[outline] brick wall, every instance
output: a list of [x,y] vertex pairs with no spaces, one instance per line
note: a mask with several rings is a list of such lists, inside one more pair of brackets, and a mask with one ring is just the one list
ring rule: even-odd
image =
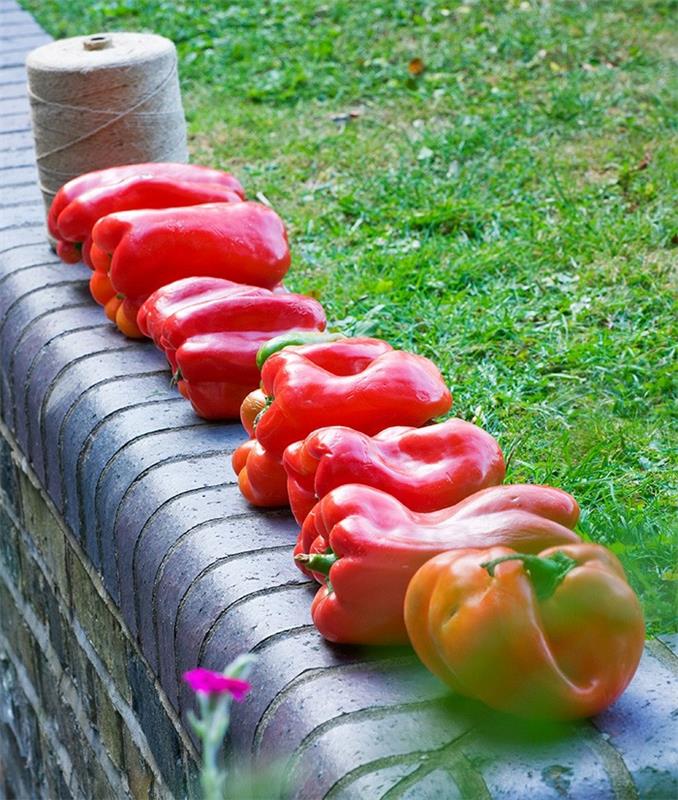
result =
[[22,456],[11,448],[6,430],[0,440],[0,463],[2,478],[0,497],[0,757],[3,768],[0,797],[88,798],[184,796],[195,774],[193,749],[137,646],[128,637],[118,613],[85,555],[27,468],[21,468]]

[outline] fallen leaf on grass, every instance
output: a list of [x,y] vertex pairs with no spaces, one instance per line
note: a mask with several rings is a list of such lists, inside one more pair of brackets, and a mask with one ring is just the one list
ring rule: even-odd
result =
[[358,118],[363,114],[362,110],[358,109],[353,109],[346,112],[336,114],[331,116],[332,121],[338,124],[344,124],[349,122]]

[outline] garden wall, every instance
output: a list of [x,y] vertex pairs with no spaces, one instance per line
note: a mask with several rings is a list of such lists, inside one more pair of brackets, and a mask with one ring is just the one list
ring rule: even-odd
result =
[[29,124],[23,63],[26,52],[48,38],[16,4],[0,0],[0,189],[0,612],[0,791],[11,797],[79,798],[182,797],[195,793],[194,749],[185,721],[194,700],[181,682],[182,672],[199,664],[218,669],[241,651],[258,655],[251,696],[235,708],[229,750],[240,762],[283,763],[287,768],[290,798],[668,797],[676,790],[676,639],[649,642],[638,674],[620,702],[595,720],[556,729],[522,724],[452,697],[407,651],[331,647],[318,636],[310,620],[311,587],[292,563],[291,550],[297,531],[288,513],[255,511],[239,497],[228,455],[245,438],[240,426],[209,424],[198,419],[174,389],[161,355],[148,343],[129,342],[116,332],[89,298],[86,267],[60,265],[45,242]]

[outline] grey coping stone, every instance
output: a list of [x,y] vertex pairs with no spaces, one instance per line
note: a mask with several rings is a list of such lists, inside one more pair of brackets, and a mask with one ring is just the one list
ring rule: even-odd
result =
[[[34,164],[21,166],[10,167],[0,170],[0,187],[9,188],[16,186],[22,186],[31,181],[37,182],[37,168]],[[40,236],[35,239],[47,247],[48,246],[42,231]],[[4,242],[7,232],[5,231],[0,238],[0,242]],[[35,194],[36,198],[40,195]],[[37,183],[35,187],[37,190]]]
[[[94,440],[94,432],[109,417],[123,410],[156,402],[176,399],[176,393],[170,386],[165,370],[140,370],[136,362],[127,374],[113,377],[108,376],[84,388],[74,398],[59,426],[55,454],[58,459],[57,471],[60,472],[61,494],[66,521],[73,530],[80,531],[79,509],[80,503],[77,479],[77,470],[81,452],[87,443]],[[71,443],[66,447],[65,442]]]
[[31,198],[21,203],[15,202],[10,205],[3,207],[2,214],[0,218],[0,235],[2,235],[2,231],[10,228],[27,227],[38,225],[42,223],[44,219],[44,211],[42,206],[35,206],[35,198]]
[[[12,169],[18,167],[32,166],[35,162],[35,155],[33,145],[0,150],[0,169]],[[38,217],[41,210],[36,207],[29,212],[31,218]],[[4,90],[0,82],[0,91]],[[25,227],[22,225],[16,227]]]
[[[234,704],[229,748],[264,765],[277,760],[289,769],[290,798],[447,798],[664,798],[678,796],[677,634],[647,644],[638,673],[619,701],[595,719],[569,725],[540,726],[512,719],[452,694],[428,673],[408,648],[341,647],[324,642],[311,623],[310,603],[317,586],[294,567],[290,554],[298,529],[286,510],[254,510],[239,493],[229,464],[231,451],[246,437],[238,425],[212,425],[199,419],[171,385],[165,360],[151,345],[124,339],[89,299],[87,268],[60,264],[45,241],[44,211],[37,187],[22,60],[27,51],[50,39],[14,2],[0,0],[0,187],[4,189],[0,219],[0,395],[2,418],[74,534],[79,538],[168,696],[185,720],[194,700],[180,675],[198,663],[217,670],[244,650],[258,655],[252,678],[255,689],[242,704]],[[138,702],[135,707],[163,772],[178,797],[184,792],[178,745],[162,707]],[[127,671],[133,699],[153,697],[132,651]],[[15,475],[8,448],[0,448],[3,485]]]
[[[40,405],[40,399],[44,394],[46,387],[39,382],[53,378],[58,371],[55,355],[71,344],[70,340],[82,332],[96,330],[97,326],[102,327],[100,317],[89,305],[79,305],[55,309],[40,319],[12,353],[9,366],[10,390],[14,399],[12,421],[16,438],[26,450],[38,445],[39,435],[39,421],[34,418],[31,410]],[[74,307],[84,312],[80,328],[59,327],[72,324],[72,312]],[[57,454],[50,449],[43,453],[46,468],[50,459],[54,461]],[[46,469],[45,481],[50,490],[49,469]],[[61,498],[53,495],[56,502]],[[10,418],[9,408],[6,415]]]
[[[5,98],[0,96],[0,132],[7,131],[7,122],[14,114],[21,113],[25,113],[30,115],[30,104],[26,96],[15,98]],[[39,191],[37,185],[35,187],[36,191]]]
[[[28,201],[32,202],[36,202],[37,190],[34,183],[20,184],[10,187],[9,190],[0,197],[0,208],[13,205],[18,202],[24,203]],[[13,115],[17,120],[17,125],[21,123],[20,115]]]

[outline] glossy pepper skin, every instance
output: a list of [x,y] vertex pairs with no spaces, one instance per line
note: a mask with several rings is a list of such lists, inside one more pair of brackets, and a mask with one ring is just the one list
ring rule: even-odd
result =
[[[330,425],[345,425],[371,435],[393,425],[419,426],[448,411],[451,407],[452,397],[438,369],[429,359],[407,352],[384,348],[382,341],[356,338],[303,347],[290,347],[272,355],[262,367],[262,389],[274,401],[261,417],[256,427],[256,438],[270,453],[281,457],[287,445],[303,439],[314,430]],[[376,355],[361,358],[357,351],[366,347]]]
[[136,209],[157,209],[218,202],[241,202],[243,197],[227,186],[195,181],[181,181],[163,176],[136,174],[117,183],[92,188],[75,197],[59,214],[55,225],[63,250],[70,243],[82,243],[89,238],[96,222],[101,218],[115,212]]
[[348,484],[334,490],[319,502],[305,521],[295,552],[296,562],[324,583],[313,600],[312,613],[314,623],[324,637],[335,642],[362,644],[394,644],[408,641],[402,610],[409,581],[421,566],[436,555],[448,550],[505,545],[533,554],[549,546],[576,543],[580,539],[572,530],[578,520],[579,508],[573,496],[553,487],[530,485],[506,485],[490,487],[468,497],[452,507],[429,513],[412,512],[390,495],[370,487]]
[[411,510],[425,512],[451,506],[477,491],[502,482],[505,475],[504,459],[496,440],[489,434],[471,423],[458,419],[450,420],[421,428],[403,427],[389,428],[372,437],[353,429],[341,426],[322,428],[314,432],[304,440],[288,446],[284,453],[283,462],[287,475],[287,487],[291,509],[300,526],[317,501],[334,489],[346,483],[359,483],[380,489],[395,497]]
[[194,304],[205,303],[234,294],[256,292],[257,288],[220,278],[204,277],[189,277],[171,283],[159,288],[143,303],[137,315],[137,323],[143,335],[149,337],[159,349],[163,349],[162,334],[165,323],[174,313]]
[[68,182],[60,188],[51,204],[48,214],[47,223],[50,234],[56,239],[60,238],[57,223],[59,216],[68,205],[84,193],[96,188],[117,184],[124,180],[141,175],[185,182],[187,181],[208,183],[223,186],[244,199],[245,195],[242,185],[232,174],[223,171],[198,165],[169,162],[149,162],[151,163],[130,164],[93,171],[84,174]]
[[312,298],[292,293],[276,294],[266,289],[251,287],[251,291],[229,294],[211,301],[185,306],[167,318],[162,330],[161,343],[171,364],[176,365],[180,390],[191,402],[197,414],[206,419],[239,419],[241,405],[247,396],[259,386],[260,372],[256,359],[259,348],[272,337],[291,331],[323,331],[327,323],[321,304]]
[[240,408],[240,420],[243,428],[252,441],[255,434],[255,422],[261,412],[265,409],[267,401],[266,395],[260,388],[249,393],[243,401]]
[[[255,430],[256,439],[260,447],[251,451],[244,468],[239,471],[240,487],[247,499],[255,505],[274,505],[269,486],[256,480],[260,473],[270,477],[273,471],[271,463],[277,460],[276,485],[279,489],[275,505],[287,504],[286,475],[281,458],[287,446],[303,439],[317,428],[332,424],[349,426],[369,434],[374,434],[394,424],[420,425],[449,410],[452,398],[437,368],[428,359],[391,348],[386,342],[367,338],[346,338],[319,344],[286,348],[271,355],[264,363],[261,374],[263,391],[272,401],[258,418]],[[266,470],[258,470],[256,462],[266,454]]]
[[[97,221],[92,233],[93,243],[90,253],[95,268],[108,272],[115,291],[124,297],[127,313],[135,317],[144,301],[160,287],[180,279],[192,276],[218,277],[249,285],[273,289],[280,281],[291,264],[286,232],[283,223],[273,210],[259,203],[242,202],[238,203],[218,203],[176,208],[127,211],[111,214]],[[107,271],[107,260],[110,255],[110,266]]]
[[479,699],[493,708],[525,717],[567,720],[591,716],[601,712],[621,695],[636,671],[644,645],[644,625],[641,607],[616,557],[600,545],[584,543],[549,548],[530,558],[505,546],[483,550],[471,549],[444,553],[425,564],[412,579],[405,599],[405,619],[411,642],[424,664],[458,693]]

